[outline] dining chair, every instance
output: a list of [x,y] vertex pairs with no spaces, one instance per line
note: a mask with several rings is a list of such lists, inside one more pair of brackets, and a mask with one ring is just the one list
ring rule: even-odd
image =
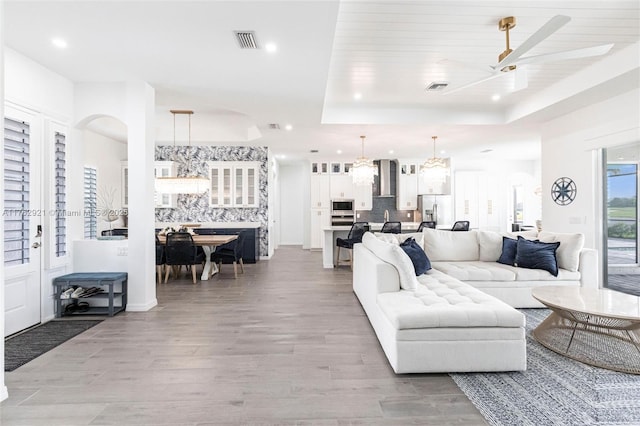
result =
[[240,264],[241,273],[244,273],[244,268],[242,256],[242,252],[244,246],[245,232],[240,230],[236,239],[228,243],[218,246],[211,255],[211,261],[218,265],[218,274],[220,274],[222,263],[232,263],[234,268],[234,276],[237,280],[238,273],[237,272],[237,265]]
[[[186,232],[171,232],[166,235],[165,256],[165,261],[166,269],[164,282],[167,283],[170,270],[174,269],[176,277],[179,269],[178,267],[183,265],[191,267],[193,283],[196,284],[196,264],[204,264],[204,254],[199,252],[190,233]],[[172,265],[174,268],[168,268]]]
[[469,231],[470,223],[469,221],[455,221],[451,229],[451,231]]
[[425,228],[429,228],[434,229],[436,228],[436,222],[434,221],[422,221],[419,226],[417,232],[423,232],[421,231]]
[[156,260],[157,276],[158,284],[162,284],[163,269],[164,264],[165,266],[166,259],[165,252],[165,248],[160,241],[156,232],[155,236]]
[[349,249],[349,260],[343,260],[350,265],[351,269],[353,269],[353,265],[352,251],[354,244],[362,242],[362,237],[365,232],[369,231],[370,227],[368,222],[355,222],[352,226],[346,239],[338,237],[336,240],[336,244],[338,248],[337,253],[336,259],[334,263],[334,267],[339,266],[341,261],[340,258],[340,248]]
[[381,230],[382,233],[392,233],[397,234],[401,233],[401,222],[397,221],[398,222],[395,221],[391,222],[385,222]]

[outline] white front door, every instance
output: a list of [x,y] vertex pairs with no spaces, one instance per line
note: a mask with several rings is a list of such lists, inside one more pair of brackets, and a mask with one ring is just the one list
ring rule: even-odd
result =
[[4,255],[3,262],[5,273],[4,291],[5,297],[5,337],[39,323],[41,319],[41,261],[42,227],[46,214],[41,208],[41,152],[38,135],[41,130],[41,126],[32,115],[25,111],[7,107],[5,111],[4,128],[4,204],[3,218],[5,228],[4,237]]

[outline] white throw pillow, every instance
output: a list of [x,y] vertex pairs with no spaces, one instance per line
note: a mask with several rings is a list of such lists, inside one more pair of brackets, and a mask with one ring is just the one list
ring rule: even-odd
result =
[[503,236],[514,239],[518,236],[531,240],[535,240],[538,234],[536,230],[507,233],[502,233],[478,230],[479,256],[479,261],[497,261],[502,253]]
[[374,232],[373,234],[379,239],[388,243],[399,245],[411,236],[417,242],[420,247],[424,249],[424,236],[423,232],[392,234],[394,233],[388,233]]
[[584,245],[584,234],[578,233],[573,234],[569,233],[558,233],[541,231],[538,236],[540,241],[549,243],[560,242],[560,244],[556,252],[556,256],[558,267],[564,269],[574,272],[578,271],[580,253]]
[[400,288],[407,290],[415,290],[418,283],[415,274],[415,270],[412,261],[400,246],[396,244],[386,242],[378,238],[370,232],[366,232],[363,236],[362,241],[363,246],[367,248],[382,260],[394,266],[399,273]]
[[424,249],[430,261],[479,261],[479,246],[476,230],[464,231],[449,231],[426,228],[424,230]]

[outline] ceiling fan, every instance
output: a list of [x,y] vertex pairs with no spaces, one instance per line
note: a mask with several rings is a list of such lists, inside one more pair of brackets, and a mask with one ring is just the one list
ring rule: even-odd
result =
[[546,62],[591,57],[604,55],[613,47],[613,43],[597,46],[532,56],[523,56],[531,49],[560,29],[572,19],[568,16],[562,15],[555,15],[513,51],[510,47],[509,31],[516,26],[516,17],[503,17],[498,23],[498,29],[505,32],[506,38],[506,49],[499,55],[497,64],[481,68],[490,73],[490,75],[442,93],[450,94],[508,74],[513,71],[514,77],[514,91],[520,90],[527,87],[526,73],[522,66],[530,64],[538,64]]

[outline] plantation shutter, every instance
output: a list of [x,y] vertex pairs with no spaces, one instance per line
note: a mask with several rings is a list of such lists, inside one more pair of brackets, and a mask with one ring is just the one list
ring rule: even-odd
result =
[[5,118],[4,123],[4,213],[4,223],[5,227],[4,240],[4,266],[11,266],[29,263],[29,242],[30,234],[29,199],[30,171],[29,167],[30,129],[29,123]]
[[96,169],[92,167],[84,167],[84,239],[95,239],[97,236],[97,176]]
[[55,136],[55,207],[56,211],[55,220],[55,251],[58,258],[66,255],[66,136],[56,131]]

